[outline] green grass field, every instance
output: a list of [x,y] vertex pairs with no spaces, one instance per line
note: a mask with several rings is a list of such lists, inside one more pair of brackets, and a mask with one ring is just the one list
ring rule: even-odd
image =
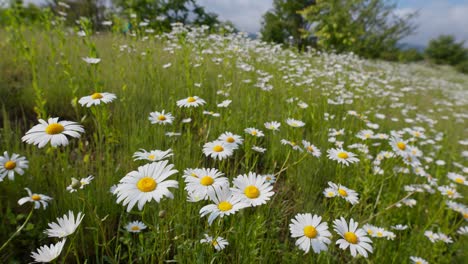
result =
[[[178,28],[169,34],[157,35],[139,30],[135,36],[113,33],[89,34],[82,38],[72,30],[53,25],[49,31],[14,26],[0,32],[0,101],[2,105],[2,127],[0,131],[0,150],[26,157],[30,164],[23,175],[15,174],[13,181],[6,175],[0,185],[0,257],[1,263],[24,263],[34,261],[29,255],[41,246],[57,243],[61,239],[48,237],[44,232],[49,224],[69,211],[85,213],[83,220],[74,233],[68,236],[56,263],[412,263],[411,256],[420,257],[431,263],[466,263],[467,236],[456,231],[467,224],[468,181],[467,132],[468,78],[450,69],[366,61],[353,56],[308,52],[301,53],[246,38],[239,34],[210,34],[200,29]],[[265,204],[244,208],[230,215],[216,218],[210,226],[207,216],[200,217],[200,209],[213,201],[189,202],[183,171],[189,168],[215,168],[222,172],[232,188],[234,177],[252,172],[261,175],[273,174],[276,181],[271,181],[274,193]],[[178,188],[168,188],[175,198],[146,202],[141,211],[136,205],[129,213],[111,190],[125,175],[150,161],[134,160],[132,155],[139,150],[172,150],[173,155],[166,159],[178,171],[167,179],[178,181]],[[38,118],[54,117],[79,123],[86,131],[78,138],[68,137],[68,146],[52,147],[50,142],[43,148],[21,141],[26,132],[39,123]],[[311,249],[307,254],[297,246],[289,228],[292,219],[299,213],[309,213],[321,216],[331,234],[327,249],[317,254]],[[342,217],[357,221],[360,228],[367,223],[385,229],[384,237],[374,237],[367,231],[373,249],[367,258],[339,248],[336,243],[341,237],[334,229],[334,221]],[[214,141],[225,131],[241,136],[244,142],[228,158],[217,160],[206,156],[202,150],[205,143]],[[357,191],[359,202],[351,205],[340,191],[332,199],[323,195],[329,181]],[[33,209],[33,203],[18,204],[18,199],[27,196],[26,188],[53,198],[46,209]],[[117,98],[110,103],[85,108],[77,101],[96,92],[114,93]],[[327,157],[327,150],[340,147],[356,155],[358,162],[344,165]],[[164,110],[176,117],[170,125],[150,124],[150,112]],[[207,103],[198,107],[180,108],[175,102],[193,96],[203,98]],[[229,244],[218,252],[212,243],[200,243],[205,234],[226,239]],[[73,192],[66,190],[74,178],[79,179],[94,175],[92,182]],[[130,221],[143,221],[147,228],[138,233],[130,233],[125,227]],[[399,138],[408,147],[404,155],[391,147],[391,138]],[[321,157],[315,157],[301,144],[302,140],[309,141],[321,150]],[[270,131],[263,124],[272,121],[280,121],[279,131]],[[245,133],[245,128],[256,128],[264,132],[264,138]],[[285,122],[289,117],[306,123],[301,127],[292,127]],[[433,242],[425,235],[425,231],[446,234]],[[84,57],[101,58],[98,64],[86,64]],[[233,101],[226,107],[217,107],[224,99]],[[455,173],[461,180],[455,181],[448,178],[449,173]],[[264,153],[253,151],[252,146],[266,148]],[[405,230],[392,229],[398,224],[408,226]],[[364,130],[375,135],[357,137]],[[458,206],[449,207],[446,202],[457,202]],[[454,185],[448,191],[439,187]],[[192,122],[181,122],[190,117]]]

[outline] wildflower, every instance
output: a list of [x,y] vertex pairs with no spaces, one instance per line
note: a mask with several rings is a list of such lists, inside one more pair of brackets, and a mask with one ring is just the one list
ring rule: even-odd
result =
[[337,196],[339,196],[347,201],[352,204],[357,204],[359,201],[358,193],[357,192],[339,184],[338,185],[332,182],[327,182],[330,187],[325,189],[324,191],[324,195],[329,198]]
[[106,104],[111,102],[117,98],[115,94],[105,92],[101,93],[100,92],[96,92],[91,95],[82,97],[78,102],[83,106],[90,107],[94,105],[99,105],[101,102]]
[[201,168],[203,169],[198,169],[191,173],[191,176],[186,176],[185,179],[186,184],[185,190],[193,196],[200,197],[200,200],[204,199],[208,199],[208,194],[213,191],[217,187],[225,186],[229,185],[227,177],[223,177],[223,173],[214,168],[209,169]]
[[264,123],[264,125],[267,129],[275,131],[279,131],[279,128],[281,125],[282,124],[276,121],[270,121],[272,122],[268,122]]
[[218,113],[216,113],[212,111],[203,111],[203,114],[206,115],[210,115],[214,117],[218,117],[221,115]]
[[254,173],[250,172],[247,174],[237,176],[233,181],[234,187],[232,190],[234,193],[241,197],[243,201],[253,207],[264,204],[267,202],[274,193],[272,190],[273,186],[267,182],[265,178],[260,175]]
[[412,261],[412,264],[429,264],[429,262],[422,258],[413,256],[410,256],[410,260]]
[[76,192],[78,188],[81,189],[85,188],[83,187],[91,183],[91,181],[95,178],[91,175],[88,176],[88,177],[78,180],[74,178],[72,178],[72,183],[65,189],[71,193]]
[[80,224],[84,216],[85,215],[80,212],[78,213],[76,218],[76,220],[73,212],[69,211],[67,217],[66,213],[62,218],[57,218],[57,223],[53,222],[48,224],[49,228],[43,232],[49,236],[47,237],[56,237],[61,238],[66,237],[74,233],[77,228]]
[[147,227],[143,222],[139,221],[135,221],[128,223],[125,227],[125,229],[129,232],[134,233],[138,233],[147,228]]
[[27,132],[25,136],[22,137],[22,141],[31,144],[36,145],[40,148],[44,147],[49,141],[53,147],[61,146],[65,146],[69,143],[66,135],[76,138],[80,138],[80,133],[83,133],[84,131],[83,127],[75,122],[67,121],[58,121],[59,118],[49,118],[47,122],[43,119],[39,119],[40,124],[36,125]]
[[61,253],[63,249],[66,239],[65,239],[55,244],[50,244],[50,246],[45,245],[38,248],[36,252],[32,252],[31,255],[35,262],[41,262],[45,263],[50,262],[57,258]]
[[403,225],[399,224],[391,227],[394,229],[397,230],[405,230],[409,227],[407,225]]
[[287,140],[285,139],[281,139],[281,144],[286,145],[287,145],[291,146],[293,150],[297,150],[301,152],[303,152],[302,148],[298,145],[297,144],[296,142]]
[[264,174],[266,175],[262,175],[265,179],[265,181],[270,183],[271,184],[275,183],[276,182],[276,178],[274,174]]
[[407,154],[407,149],[408,145],[407,141],[402,140],[401,138],[395,136],[390,139],[390,144],[395,153],[396,153],[401,156],[406,156]]
[[172,124],[174,118],[171,113],[165,113],[165,110],[162,110],[162,112],[154,111],[156,112],[151,112],[149,118],[148,118],[152,125],[153,124],[161,124],[165,125],[168,124]]
[[214,238],[208,235],[209,234],[204,234],[205,238],[200,240],[200,243],[205,243],[210,244],[218,251],[219,251],[225,248],[229,244],[227,240],[223,238],[218,236],[219,237]]
[[356,257],[357,253],[358,253],[367,259],[368,256],[367,250],[372,254],[373,250],[371,243],[373,242],[366,236],[366,232],[362,229],[358,229],[358,223],[351,219],[350,218],[349,227],[346,221],[343,217],[339,219],[334,220],[334,226],[335,230],[342,238],[335,243],[338,244],[341,249],[346,250],[349,246],[352,257]]
[[28,196],[22,198],[18,200],[18,204],[21,205],[22,205],[27,202],[33,202],[34,204],[34,209],[39,209],[42,204],[44,210],[48,205],[48,201],[52,200],[52,198],[48,196],[41,194],[32,193],[29,188],[23,188],[28,192]]
[[338,163],[341,163],[347,166],[351,163],[355,163],[360,161],[358,160],[360,159],[356,158],[356,154],[346,151],[341,148],[337,149],[332,148],[332,149],[327,150],[328,158],[332,160],[338,161]]
[[205,155],[205,156],[210,157],[216,159],[222,160],[233,155],[233,150],[232,145],[230,145],[224,142],[225,141],[215,140],[217,141],[209,142],[205,143],[203,147],[203,151]]
[[232,101],[230,100],[225,100],[221,102],[222,103],[217,104],[217,107],[221,108],[225,108],[229,106]]
[[243,138],[238,135],[236,135],[230,132],[226,132],[222,134],[221,134],[218,139],[219,140],[224,142],[234,150],[238,148],[238,146],[242,144],[243,142]]
[[200,216],[203,217],[209,213],[208,221],[209,225],[218,217],[222,217],[233,214],[243,208],[247,207],[249,204],[244,203],[238,195],[234,195],[228,187],[219,187],[215,187],[213,192],[209,192],[209,198],[215,203],[213,204],[207,205],[201,208],[200,212]]
[[102,60],[99,58],[87,57],[83,57],[85,58],[82,58],[84,62],[85,61],[88,64],[97,64]]
[[459,194],[456,189],[449,186],[439,186],[438,189],[443,196],[446,196],[451,199],[461,198],[463,196]]
[[249,134],[256,137],[263,137],[264,135],[264,133],[262,131],[255,128],[246,128],[244,131]]
[[328,246],[331,242],[330,238],[331,234],[328,230],[328,224],[325,222],[321,222],[322,218],[321,216],[313,215],[309,213],[304,214],[297,214],[294,219],[291,220],[289,227],[291,234],[292,238],[298,238],[295,244],[302,250],[308,253],[311,247],[315,253],[319,253],[322,251],[326,251]]
[[374,131],[370,130],[361,130],[356,136],[361,139],[364,140],[365,140],[373,138],[374,134]]
[[437,242],[440,238],[438,234],[431,231],[425,231],[424,234],[429,240],[433,243]]
[[305,150],[313,156],[319,158],[321,156],[321,152],[319,148],[318,148],[314,145],[313,145],[309,142],[305,140],[302,140],[302,144],[303,144]]
[[305,123],[299,120],[294,119],[290,118],[289,117],[286,121],[286,122],[289,126],[296,127],[302,127],[306,124]]
[[252,149],[253,150],[260,153],[264,153],[266,150],[266,148],[264,148],[257,146],[253,146]]
[[177,101],[177,106],[182,108],[183,107],[197,107],[205,104],[206,103],[205,100],[202,99],[197,96],[191,96],[187,98]]
[[[459,174],[455,173],[449,172],[447,176],[448,178],[456,183],[468,186],[468,182],[465,177]],[[0,163],[1,165],[1,161],[0,159]]]
[[173,156],[172,149],[169,149],[165,151],[159,150],[150,150],[149,152],[143,149],[140,149],[140,151],[135,152],[133,156],[134,160],[146,160],[154,162],[154,161],[158,161],[169,158],[169,157]]
[[468,234],[468,226],[463,226],[465,227],[460,227],[457,231],[457,233],[461,235],[465,235]]
[[11,157],[9,155],[7,151],[5,151],[3,156],[0,156],[0,183],[7,175],[10,180],[14,180],[14,177],[15,173],[22,175],[24,174],[24,169],[28,169],[29,165],[29,162],[25,159],[27,158],[17,155],[19,154],[13,153]]
[[155,200],[158,204],[163,197],[173,198],[173,195],[168,188],[178,188],[178,182],[174,180],[165,180],[170,176],[178,172],[177,170],[173,170],[174,165],[168,163],[168,161],[158,161],[138,167],[138,171],[132,171],[122,178],[115,191],[117,198],[117,204],[123,201],[123,205],[127,206],[127,212],[130,212],[133,207],[138,203],[138,209],[142,210],[145,203]]

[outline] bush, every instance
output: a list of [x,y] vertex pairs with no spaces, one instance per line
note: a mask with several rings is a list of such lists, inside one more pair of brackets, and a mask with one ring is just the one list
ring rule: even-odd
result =
[[433,62],[437,64],[443,64],[456,65],[464,61],[467,57],[466,51],[464,48],[464,41],[457,43],[454,37],[450,35],[442,35],[435,39],[431,40],[425,52],[427,57]]
[[460,73],[468,74],[468,60],[466,60],[462,62],[457,65],[456,66],[457,71],[462,72]]

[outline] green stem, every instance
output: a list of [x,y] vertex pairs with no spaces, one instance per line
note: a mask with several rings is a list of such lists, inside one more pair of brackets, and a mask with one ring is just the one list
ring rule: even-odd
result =
[[0,248],[0,252],[7,246],[16,235],[18,235],[21,231],[26,225],[29,221],[33,213],[34,209],[34,207],[33,206],[25,221],[17,230]]

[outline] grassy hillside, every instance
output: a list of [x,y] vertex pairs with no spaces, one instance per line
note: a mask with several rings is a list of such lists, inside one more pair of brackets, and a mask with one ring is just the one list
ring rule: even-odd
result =
[[[455,182],[448,178],[449,172],[467,176],[467,130],[468,78],[449,69],[366,61],[351,55],[338,55],[312,52],[300,53],[250,39],[240,34],[210,34],[202,29],[177,28],[171,33],[160,35],[139,31],[137,35],[95,34],[80,37],[72,30],[54,27],[49,31],[14,28],[0,32],[0,100],[2,108],[1,150],[27,157],[29,165],[24,174],[0,181],[0,244],[4,243],[24,222],[31,210],[32,216],[24,228],[0,252],[0,263],[31,262],[30,253],[42,245],[56,243],[59,239],[47,237],[43,230],[70,210],[85,213],[84,219],[74,234],[70,235],[58,259],[59,263],[156,263],[169,262],[192,263],[410,263],[410,256],[419,256],[432,263],[462,263],[466,257],[467,236],[456,232],[468,221],[467,196],[467,180]],[[273,175],[273,196],[263,205],[245,208],[231,215],[216,219],[210,226],[207,216],[201,217],[199,210],[213,201],[189,202],[184,170],[191,168],[215,168],[225,174],[232,188],[234,178],[243,174]],[[167,179],[178,181],[178,188],[168,188],[175,198],[147,202],[141,211],[136,205],[129,213],[110,190],[128,173],[150,162],[132,159],[138,149],[153,150],[172,150],[173,155],[166,159],[178,172]],[[78,139],[70,137],[68,146],[39,148],[21,141],[26,132],[38,123],[38,115],[44,119],[51,117],[78,122],[85,130]],[[318,214],[326,222],[332,235],[327,249],[316,255],[311,248],[307,254],[296,246],[289,229],[290,220],[300,213]],[[336,241],[342,237],[334,230],[333,220],[341,218],[357,220],[360,229],[365,223],[384,228],[389,238],[371,237],[373,250],[366,259],[339,248]],[[244,142],[226,159],[218,160],[206,156],[202,150],[205,143],[214,141],[225,131],[241,136]],[[27,195],[24,187],[53,198],[46,209],[31,209],[32,203],[18,205],[18,200]],[[358,203],[350,204],[339,191],[332,199],[323,195],[330,181],[358,192]],[[85,108],[77,101],[96,92],[111,92],[118,98],[110,103]],[[356,155],[359,161],[345,166],[327,157],[327,150],[341,148]],[[174,116],[173,124],[150,124],[150,113],[164,110]],[[230,244],[218,252],[212,244],[200,243],[206,234],[225,238]],[[179,108],[175,102],[195,95],[207,102],[199,107]],[[73,178],[79,179],[94,175],[90,184],[71,192],[67,190]],[[427,231],[440,232],[450,237],[452,242],[432,242],[423,234]],[[137,219],[148,227],[139,233],[130,233],[124,227]],[[314,157],[302,143],[305,139],[321,151],[321,157]],[[438,187],[451,185],[462,197],[450,199],[446,190]],[[391,145],[392,139],[405,142],[408,149],[402,152]],[[270,131],[263,124],[272,121],[280,121],[279,131]],[[245,132],[245,128],[257,128],[265,134],[263,138]],[[288,117],[304,122],[305,126],[295,127],[287,124]],[[101,58],[98,64],[87,64],[85,57]],[[446,205],[452,201],[465,205],[456,208]],[[408,226],[404,231],[391,228],[399,224]],[[263,154],[254,150],[254,146],[267,149]],[[233,101],[226,107],[218,107],[225,100]]]

